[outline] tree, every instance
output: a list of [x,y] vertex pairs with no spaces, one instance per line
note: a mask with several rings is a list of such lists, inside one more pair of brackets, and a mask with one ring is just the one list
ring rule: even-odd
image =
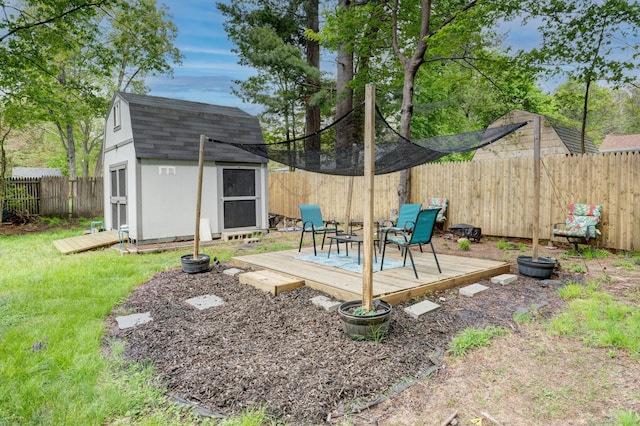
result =
[[[2,55],[11,53],[15,59],[4,69],[5,75],[16,76],[21,96],[25,99],[33,120],[48,121],[55,125],[59,139],[67,154],[70,179],[76,178],[76,142],[80,137],[84,155],[90,155],[100,144],[100,139],[88,126],[104,114],[112,91],[128,89],[144,91],[143,79],[150,73],[170,73],[169,61],[179,62],[179,52],[171,45],[177,31],[166,15],[166,8],[156,9],[155,0],[138,0],[131,2],[118,0],[90,3],[94,7],[74,8],[75,2],[35,2],[32,6],[29,1],[13,21],[5,21],[4,26],[11,34]],[[3,77],[2,85],[8,88],[9,80]],[[88,162],[85,161],[84,172],[88,174]],[[5,91],[6,96],[17,96],[10,91]],[[49,25],[36,24],[44,22]]]
[[543,45],[531,51],[531,56],[541,69],[552,75],[564,75],[582,84],[583,89],[581,118],[582,138],[582,152],[585,153],[584,140],[587,126],[591,88],[597,82],[616,86],[633,81],[633,72],[640,66],[638,44],[627,41],[637,38],[640,33],[640,3],[618,0],[555,0],[551,2],[527,2],[524,8],[531,11],[524,21],[534,18],[540,21],[539,29]]
[[[271,0],[232,0],[230,4],[217,3],[218,9],[228,18],[224,25],[228,35],[237,47],[236,52],[240,57],[240,64],[248,65],[258,70],[258,76],[249,78],[246,82],[234,81],[238,86],[233,92],[246,101],[267,106],[266,114],[280,114],[284,115],[287,141],[296,133],[296,118],[299,109],[305,110],[305,133],[312,136],[321,128],[321,105],[324,99],[324,83],[319,69],[320,59],[319,45],[317,41],[305,36],[305,30],[317,31],[319,26],[318,10],[319,4],[318,0],[290,0],[286,2],[275,2]],[[305,141],[306,148],[312,150],[320,147],[320,136],[314,136]],[[273,51],[280,52],[276,56]],[[301,57],[306,63],[302,64]]]
[[585,83],[571,79],[558,86],[552,95],[560,116],[572,125],[577,126],[584,123],[584,132],[592,138],[598,146],[608,133],[624,133],[623,127],[616,117],[619,109],[614,106],[623,104],[616,102],[614,98],[614,90],[594,84],[590,86],[589,106],[588,115],[584,121],[584,103]]

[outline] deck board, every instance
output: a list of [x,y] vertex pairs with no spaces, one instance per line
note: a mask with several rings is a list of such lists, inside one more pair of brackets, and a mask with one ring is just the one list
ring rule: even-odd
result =
[[[409,261],[405,267],[384,270],[373,274],[373,297],[395,304],[417,297],[424,296],[426,292],[447,289],[475,282],[509,272],[510,268],[509,263],[475,258],[438,254],[438,259],[442,270],[442,274],[438,273],[433,254],[426,249],[424,253],[413,253],[419,278],[416,279]],[[324,292],[340,300],[356,300],[361,298],[363,283],[362,274],[295,259],[298,255],[312,253],[312,248],[306,247],[299,253],[298,249],[234,257],[232,261],[234,265],[257,270],[265,269],[295,276],[305,280],[305,285]],[[399,255],[387,253],[386,257],[400,259]],[[317,254],[325,256],[325,251]]]

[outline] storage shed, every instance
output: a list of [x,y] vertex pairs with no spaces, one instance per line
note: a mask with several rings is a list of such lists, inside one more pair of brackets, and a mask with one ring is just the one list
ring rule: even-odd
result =
[[264,143],[258,119],[238,108],[135,94],[115,92],[106,119],[103,156],[104,172],[104,225],[107,230],[118,230],[123,224],[128,226],[130,239],[140,243],[160,242],[194,239],[200,135],[206,135],[202,189],[200,237],[218,238],[226,232],[254,232],[268,229],[267,192],[267,160],[231,145],[212,141],[254,144]]
[[[535,116],[539,116],[541,129],[540,142],[541,156],[552,155],[560,155],[581,154],[581,138],[579,129],[561,123],[557,120],[541,115],[519,110],[513,110],[494,122],[488,127],[493,127],[527,121],[528,123],[517,131],[491,144],[477,150],[473,156],[473,161],[513,157],[533,157],[534,125],[533,121]],[[600,152],[588,135],[585,139],[585,153],[596,153]]]

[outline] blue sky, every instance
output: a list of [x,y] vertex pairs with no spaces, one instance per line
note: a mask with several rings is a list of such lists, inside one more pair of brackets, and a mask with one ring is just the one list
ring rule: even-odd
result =
[[178,28],[178,35],[175,44],[184,56],[182,66],[175,66],[173,78],[165,76],[147,78],[147,83],[151,90],[150,95],[202,102],[220,105],[239,107],[250,113],[258,112],[258,107],[250,104],[246,105],[230,91],[234,80],[244,80],[254,73],[252,69],[238,65],[238,57],[231,52],[233,45],[227,38],[223,25],[224,19],[215,6],[215,0],[159,0],[169,7],[175,24]]
[[[185,57],[182,66],[174,67],[174,77],[163,76],[148,78],[147,83],[151,90],[151,95],[209,103],[213,104],[238,107],[252,114],[260,112],[260,106],[245,104],[230,91],[234,80],[244,80],[255,73],[252,69],[238,65],[238,57],[230,51],[234,46],[227,38],[223,26],[224,18],[215,6],[216,0],[158,0],[168,6],[173,16],[173,22],[178,26],[178,35],[175,43]],[[508,27],[517,29],[509,32],[508,43],[520,48],[531,48],[536,42],[537,36],[534,28],[522,28],[511,22]],[[541,87],[545,90],[552,90],[548,87]]]

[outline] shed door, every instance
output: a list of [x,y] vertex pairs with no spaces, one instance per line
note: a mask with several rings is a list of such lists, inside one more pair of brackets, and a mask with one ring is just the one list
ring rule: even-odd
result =
[[111,206],[112,229],[119,229],[121,225],[127,224],[127,189],[126,178],[127,173],[126,164],[110,168],[111,190],[110,202]]
[[258,180],[258,170],[255,168],[221,168],[222,178],[220,180],[222,183],[222,203],[221,203],[223,223],[223,229],[226,230],[237,228],[256,228],[258,215],[259,197],[258,190],[260,187]]

